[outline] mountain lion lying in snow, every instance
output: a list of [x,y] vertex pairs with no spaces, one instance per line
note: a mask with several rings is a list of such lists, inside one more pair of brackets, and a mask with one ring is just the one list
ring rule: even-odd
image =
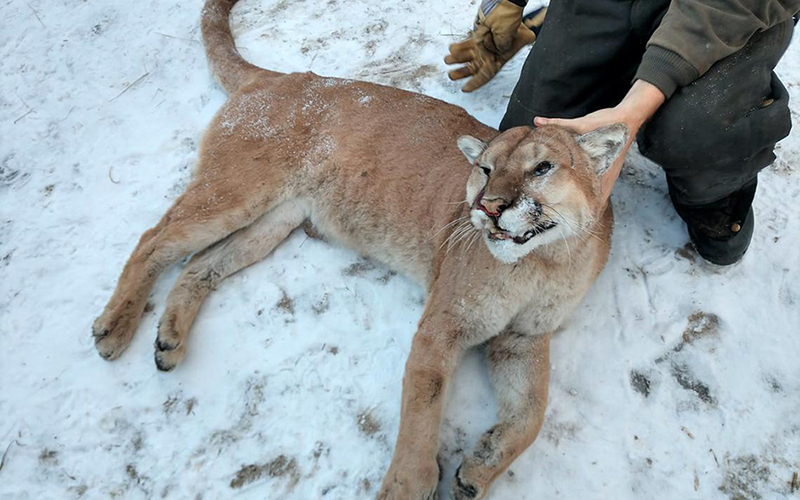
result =
[[490,485],[535,439],[543,420],[548,392],[549,336],[559,328],[603,268],[609,252],[613,211],[600,195],[599,177],[624,147],[628,133],[622,124],[578,136],[559,128],[515,128],[501,134],[475,120],[462,109],[428,97],[370,83],[320,77],[310,73],[286,75],[258,68],[244,61],[236,51],[227,18],[235,0],[207,0],[202,19],[203,38],[211,68],[230,97],[205,131],[195,178],[155,227],[145,232],[125,266],[113,296],[92,329],[97,349],[104,359],[115,360],[130,343],[154,281],[166,267],[196,251],[169,295],[154,347],[157,368],[171,371],[184,356],[189,329],[206,295],[224,278],[264,258],[296,228],[308,220],[327,240],[341,243],[407,274],[428,289],[427,303],[412,345],[403,382],[400,428],[394,455],[378,498],[416,499],[435,498],[438,480],[437,447],[444,392],[462,352],[484,342],[499,405],[499,423],[486,432],[456,473],[452,491],[456,498],[482,498]]

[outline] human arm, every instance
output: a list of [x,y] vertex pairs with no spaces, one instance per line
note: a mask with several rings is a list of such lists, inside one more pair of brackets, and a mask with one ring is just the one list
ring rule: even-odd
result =
[[741,49],[755,33],[766,30],[792,18],[800,9],[800,0],[672,0],[667,12],[648,42],[646,50],[634,79],[644,80],[659,88],[668,99],[677,88],[687,85],[704,74],[715,63]]

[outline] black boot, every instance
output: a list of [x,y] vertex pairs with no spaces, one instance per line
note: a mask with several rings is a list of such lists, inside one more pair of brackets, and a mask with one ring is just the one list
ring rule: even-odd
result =
[[687,224],[690,238],[700,256],[711,263],[722,266],[734,264],[742,258],[749,246],[753,234],[755,219],[752,206],[757,184],[755,179],[745,187],[721,200],[703,206],[688,206],[680,204],[670,190],[672,200],[677,212]]
[[688,226],[689,236],[698,254],[707,261],[717,265],[724,266],[734,264],[742,258],[749,246],[754,229],[754,214],[751,207],[744,221],[731,224],[731,230],[732,236],[727,239],[717,239],[706,235]]

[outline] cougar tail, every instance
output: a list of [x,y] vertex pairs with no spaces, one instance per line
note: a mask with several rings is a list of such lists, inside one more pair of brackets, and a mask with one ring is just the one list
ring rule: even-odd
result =
[[202,13],[201,28],[202,36],[207,58],[213,75],[228,94],[233,93],[252,80],[259,76],[279,76],[280,73],[265,70],[249,63],[237,52],[229,23],[229,13],[238,0],[207,0]]

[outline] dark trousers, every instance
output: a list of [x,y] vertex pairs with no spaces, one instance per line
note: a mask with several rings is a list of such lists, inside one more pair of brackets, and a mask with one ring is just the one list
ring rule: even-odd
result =
[[[671,198],[678,212],[690,225],[699,226],[711,236],[725,237],[731,222],[744,219],[753,200],[758,172],[774,162],[774,145],[789,134],[791,123],[787,92],[773,70],[791,40],[794,24],[789,21],[753,36],[743,49],[717,63],[705,74],[689,85],[678,89],[638,134],[637,140],[641,153],[661,166],[666,174]],[[541,32],[525,63],[499,130],[530,124],[535,116],[573,118],[601,109],[616,106],[628,91],[649,39],[659,24],[669,5],[669,0],[552,0]]]

